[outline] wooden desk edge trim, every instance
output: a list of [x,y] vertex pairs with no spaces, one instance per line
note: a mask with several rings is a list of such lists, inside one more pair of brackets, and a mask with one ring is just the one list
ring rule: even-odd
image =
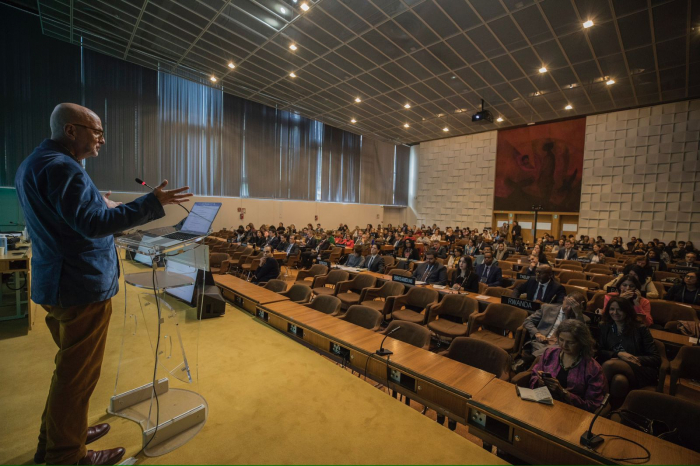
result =
[[[265,307],[267,305],[257,305],[267,312],[275,315],[296,325],[330,340],[336,342],[370,358],[376,355],[358,347],[319,330],[311,327],[283,314]],[[414,371],[391,360],[389,360],[390,367],[394,367],[401,370],[409,375],[418,377],[424,380],[461,397],[465,398],[465,400],[470,400],[473,395],[462,391],[425,375]]]

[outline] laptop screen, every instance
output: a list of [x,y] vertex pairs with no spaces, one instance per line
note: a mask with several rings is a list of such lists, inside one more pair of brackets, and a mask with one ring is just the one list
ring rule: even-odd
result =
[[222,204],[218,203],[196,202],[193,206],[190,213],[182,226],[181,231],[186,233],[201,234],[207,234]]

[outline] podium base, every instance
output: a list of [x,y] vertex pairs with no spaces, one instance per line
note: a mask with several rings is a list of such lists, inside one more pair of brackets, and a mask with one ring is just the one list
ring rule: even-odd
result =
[[[158,404],[152,396],[152,382],[132,390],[113,396],[110,401],[109,413],[121,417],[137,422],[143,430],[142,439],[142,444],[146,445],[151,437],[155,436],[144,450],[145,456],[160,456],[170,452],[185,444],[197,434],[206,423],[208,412],[208,406],[205,399],[200,395],[191,391],[180,389],[169,389],[167,377],[156,381],[156,392],[158,396]],[[156,432],[156,422],[158,422],[158,428]]]

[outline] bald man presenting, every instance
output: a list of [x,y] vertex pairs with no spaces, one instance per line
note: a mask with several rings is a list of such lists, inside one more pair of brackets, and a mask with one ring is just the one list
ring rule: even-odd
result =
[[87,158],[96,157],[105,140],[100,118],[91,110],[74,104],[64,103],[55,107],[50,120],[51,138],[43,141],[18,168],[15,181],[19,200],[33,244],[32,271],[32,300],[46,309],[46,323],[58,348],[48,397],[42,419],[35,462],[54,464],[116,464],[124,454],[124,448],[96,451],[86,449],[86,445],[105,435],[109,429],[108,423],[87,428],[89,400],[99,378],[111,312],[111,299],[118,291],[119,270],[113,234],[165,216],[163,205],[185,202],[191,194],[183,194],[189,187],[166,191],[167,181],[163,181],[154,191],[127,204],[109,201],[109,194],[102,196],[81,164]]

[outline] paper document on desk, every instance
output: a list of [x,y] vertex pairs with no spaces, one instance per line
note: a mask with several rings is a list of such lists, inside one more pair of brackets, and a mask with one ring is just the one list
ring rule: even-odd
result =
[[483,295],[480,295],[476,296],[476,299],[484,300],[488,300],[492,297],[484,295]]
[[417,280],[415,283],[417,285],[424,285],[428,282],[420,281]]
[[516,386],[516,390],[519,397],[524,400],[528,401],[532,401],[540,403],[549,405],[553,405],[553,399],[547,387],[540,387],[536,389],[532,389],[520,387]]

